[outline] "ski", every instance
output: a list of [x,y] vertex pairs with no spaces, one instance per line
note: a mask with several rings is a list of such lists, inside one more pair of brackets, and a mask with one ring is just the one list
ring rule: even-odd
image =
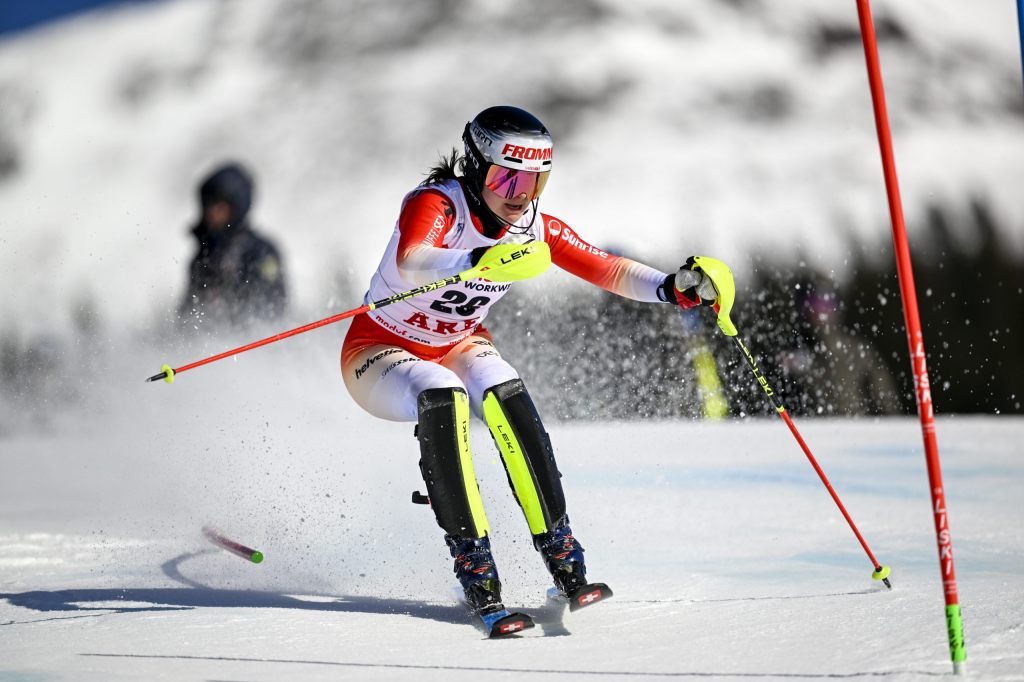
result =
[[515,634],[534,627],[534,621],[529,615],[518,612],[511,612],[503,608],[489,613],[474,613],[480,619],[489,638],[499,638]]
[[549,599],[568,603],[570,613],[589,606],[613,596],[613,592],[605,583],[590,583],[581,586],[568,595],[553,587],[548,589],[547,595]]
[[530,615],[519,612],[510,611],[499,602],[494,601],[480,607],[473,606],[467,599],[461,589],[454,588],[458,602],[465,608],[473,623],[486,634],[488,638],[499,638],[512,635],[534,627],[535,623]]

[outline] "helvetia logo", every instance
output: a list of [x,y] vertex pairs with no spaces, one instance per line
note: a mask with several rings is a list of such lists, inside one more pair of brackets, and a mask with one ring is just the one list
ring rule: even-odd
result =
[[402,352],[401,349],[396,348],[392,348],[377,353],[365,360],[361,366],[355,370],[355,378],[358,380],[369,368],[372,365],[379,360],[392,354]]

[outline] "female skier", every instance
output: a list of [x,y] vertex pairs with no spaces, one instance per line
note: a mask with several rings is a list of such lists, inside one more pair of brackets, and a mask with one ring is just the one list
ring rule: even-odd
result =
[[[471,608],[479,614],[505,613],[488,536],[489,527],[468,451],[470,410],[488,425],[502,458],[513,492],[556,587],[574,609],[612,595],[604,584],[587,584],[582,547],[572,534],[552,446],[537,411],[517,371],[502,358],[483,322],[489,310],[508,290],[512,284],[472,280],[443,287],[355,318],[342,347],[341,368],[346,386],[355,401],[370,414],[388,420],[415,421],[421,456],[419,464],[433,510],[455,562],[454,570]],[[622,257],[614,256],[585,242],[564,222],[537,210],[552,164],[552,138],[542,123],[528,112],[508,105],[481,111],[463,130],[465,157],[454,154],[432,169],[425,181],[405,196],[392,238],[369,285],[365,301],[373,301],[459,273],[476,265],[491,246],[540,240],[549,244],[552,263],[603,289],[638,301],[665,302],[686,308],[715,302],[718,296],[710,279],[691,261],[672,275]]]

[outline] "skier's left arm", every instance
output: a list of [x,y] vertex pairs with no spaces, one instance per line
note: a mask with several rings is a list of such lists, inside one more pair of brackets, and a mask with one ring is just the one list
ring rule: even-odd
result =
[[584,241],[575,231],[559,219],[542,214],[545,224],[544,228],[545,240],[549,244],[553,264],[568,272],[612,293],[638,301],[655,302],[667,300],[659,295],[659,289],[670,275],[631,259],[609,253]]
[[674,303],[685,309],[700,305],[712,305],[717,302],[718,294],[711,280],[690,257],[676,273],[668,274],[631,259],[611,254],[586,242],[564,222],[545,214],[545,239],[551,250],[552,262],[567,271],[610,292],[638,301]]
[[[679,273],[669,274],[634,260],[609,253],[585,241],[570,227],[558,219],[542,214],[545,222],[544,232],[546,241],[550,248],[553,263],[568,272],[610,292],[630,299],[645,302],[670,302],[689,307],[675,297],[673,286]],[[688,280],[684,277],[679,279],[680,284]]]

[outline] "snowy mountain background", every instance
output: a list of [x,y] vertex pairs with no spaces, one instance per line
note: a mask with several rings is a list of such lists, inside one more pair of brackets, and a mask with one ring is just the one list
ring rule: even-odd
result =
[[[853,3],[729,1],[616,3],[599,1],[501,3],[436,0],[410,2],[232,1],[179,0],[98,11],[0,41],[0,276],[4,288],[33,292],[31,296],[5,296],[0,306],[4,326],[28,334],[69,332],[80,306],[90,304],[112,334],[166,318],[183,292],[197,180],[222,158],[241,158],[255,169],[260,187],[253,217],[285,250],[291,291],[300,311],[314,313],[353,306],[393,226],[400,197],[441,153],[458,144],[462,126],[475,112],[495,102],[513,102],[538,113],[555,133],[558,160],[543,206],[598,244],[617,247],[668,271],[694,252],[712,254],[732,264],[740,280],[749,273],[752,252],[800,253],[841,275],[852,244],[873,251],[888,243],[887,210]],[[1024,210],[1017,185],[1024,169],[1024,110],[1012,3],[989,0],[966,5],[936,0],[912,3],[876,2],[875,9],[908,223],[915,227],[929,201],[958,208],[973,194],[993,204],[1017,252],[1024,250]]]

